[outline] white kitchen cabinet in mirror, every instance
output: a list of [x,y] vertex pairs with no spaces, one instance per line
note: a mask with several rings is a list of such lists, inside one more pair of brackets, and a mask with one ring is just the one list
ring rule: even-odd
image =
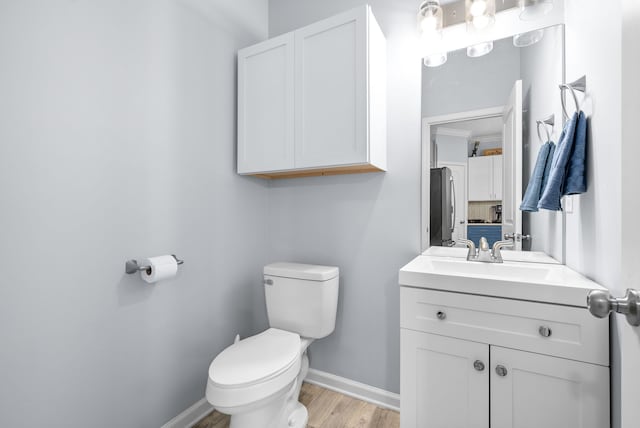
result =
[[[466,228],[477,222],[503,226],[500,235],[515,233],[520,239],[515,248],[543,252],[564,263],[564,230],[563,213],[546,211],[531,213],[519,211],[523,191],[527,185],[541,144],[536,132],[535,121],[555,113],[556,125],[551,139],[558,139],[562,125],[562,112],[558,85],[564,81],[564,32],[562,24],[544,29],[544,36],[538,43],[524,48],[515,47],[511,37],[494,41],[493,51],[481,58],[469,58],[465,49],[449,53],[447,62],[443,66],[433,68],[423,66],[422,107],[423,159],[422,196],[422,251],[430,247],[430,197],[429,169],[451,161],[469,163],[475,143],[479,142],[475,156],[482,159],[484,154],[502,154],[502,186],[493,185],[493,179],[476,176],[472,166],[467,169],[467,209]],[[480,197],[473,188],[480,181],[485,188]],[[448,136],[448,142],[441,141],[440,134],[457,135],[458,141]],[[443,155],[451,156],[454,146],[460,151],[450,159],[442,159]]]

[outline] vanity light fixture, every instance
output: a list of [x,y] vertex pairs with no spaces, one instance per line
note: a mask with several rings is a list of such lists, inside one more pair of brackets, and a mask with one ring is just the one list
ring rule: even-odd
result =
[[519,16],[521,20],[528,21],[537,19],[549,13],[554,7],[553,0],[518,0],[518,7],[520,8],[521,12]]
[[[441,44],[443,24],[443,10],[440,4],[439,0],[426,0],[421,3],[418,14],[418,29],[424,43],[435,44]],[[436,67],[444,64],[447,60],[447,52],[438,53],[432,54],[424,58],[424,65],[428,67]]]
[[443,10],[440,4],[439,0],[426,0],[421,3],[418,14],[418,28],[423,38],[427,40],[440,39],[442,38],[443,19]]
[[465,0],[465,17],[468,31],[483,30],[491,26],[495,21],[496,5],[494,0]]
[[542,39],[544,35],[544,31],[541,29],[536,30],[520,34],[518,34],[513,37],[513,45],[520,48],[530,46],[538,42]]
[[490,53],[493,49],[493,40],[488,42],[482,43],[474,45],[467,47],[467,56],[473,58],[481,57]]

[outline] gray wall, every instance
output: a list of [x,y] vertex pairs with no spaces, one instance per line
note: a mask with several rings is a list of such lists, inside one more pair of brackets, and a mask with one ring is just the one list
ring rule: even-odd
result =
[[437,148],[437,162],[454,162],[467,163],[468,159],[468,142],[466,138],[446,135],[437,135],[434,137]]
[[[213,356],[230,343],[235,333],[252,334],[265,323],[260,290],[260,270],[266,259],[266,182],[235,175],[235,50],[265,38],[267,1],[131,0],[107,1],[17,0],[0,2],[0,194],[2,198],[0,252],[0,367],[0,427],[158,427],[203,397],[207,370]],[[186,261],[177,278],[151,286],[123,272],[126,259],[174,252]]]
[[[271,259],[333,264],[341,268],[341,285],[337,325],[334,334],[313,344],[311,350],[311,367],[395,392],[399,392],[399,303],[398,270],[420,252],[420,94],[421,64],[417,51],[416,17],[417,3],[413,0],[371,0],[370,4],[388,42],[388,173],[350,175],[273,181],[270,190],[269,227],[272,246]],[[312,1],[308,0],[270,0],[270,36],[274,36],[365,3],[357,0]]]
[[465,49],[450,53],[447,61],[443,66],[431,68],[422,66],[422,117],[429,117],[499,106],[504,105],[508,98],[514,82],[520,78],[520,68],[519,49],[514,47],[510,38],[501,41],[495,42],[493,51],[489,54],[478,58],[468,58]]
[[[636,284],[625,281],[621,275],[622,271],[637,271],[637,260],[623,259],[623,236],[635,236],[622,227],[622,206],[633,207],[627,200],[637,197],[637,181],[623,179],[621,171],[629,166],[623,159],[621,125],[637,129],[637,117],[633,119],[627,116],[624,124],[621,119],[623,89],[621,85],[622,65],[623,60],[621,26],[623,15],[620,2],[610,2],[606,15],[599,13],[597,0],[566,0],[566,81],[573,81],[583,75],[587,76],[587,97],[578,96],[581,101],[584,97],[583,108],[589,119],[589,127],[587,147],[587,193],[574,198],[574,211],[566,216],[567,265],[608,288],[617,296],[623,296],[626,287],[638,288]],[[628,417],[633,410],[625,410],[627,419],[623,422],[621,418],[621,398],[625,400],[624,409],[637,409],[637,398],[630,388],[627,396],[621,397],[621,369],[627,370],[626,377],[633,382],[638,360],[633,358],[638,352],[638,330],[628,326],[622,317],[613,316],[612,331],[612,416],[614,428],[633,426],[637,421]],[[636,330],[629,338],[629,350],[635,352],[623,357],[619,337],[630,330]],[[622,196],[622,185],[632,184],[634,190],[625,194],[626,200]],[[633,132],[636,136],[632,141],[625,141],[625,145],[637,145],[637,132]],[[633,247],[627,246],[628,250],[635,251],[636,241]],[[637,170],[637,158],[633,158],[634,166]],[[631,94],[636,102],[638,94]],[[637,41],[631,51],[637,50]],[[627,229],[633,223],[626,221]]]
[[[521,75],[523,82],[523,115],[524,133],[523,180],[523,195],[534,167],[542,143],[538,138],[536,121],[555,113],[556,126],[551,139],[556,143],[563,127],[563,115],[560,100],[558,85],[564,79],[564,60],[563,26],[556,26],[545,29],[544,39],[534,45],[520,49]],[[531,234],[530,249],[534,251],[542,251],[559,260],[563,260],[563,230],[562,213],[541,210],[535,213],[523,212],[523,234]],[[541,135],[546,135],[541,127]]]

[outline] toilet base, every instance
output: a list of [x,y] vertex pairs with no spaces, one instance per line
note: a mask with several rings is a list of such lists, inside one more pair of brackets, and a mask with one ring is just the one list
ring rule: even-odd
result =
[[288,419],[288,426],[294,428],[306,428],[308,421],[308,412],[305,406],[298,402],[296,408],[290,415]]
[[[308,372],[309,366],[309,359],[305,348],[302,358],[301,365],[301,369],[299,374],[292,384],[278,393],[270,397],[263,402],[255,403],[251,409],[236,413],[231,411],[230,428],[306,428],[308,420],[308,412],[304,405],[298,401],[302,383]],[[223,413],[228,413],[222,409],[218,409]]]

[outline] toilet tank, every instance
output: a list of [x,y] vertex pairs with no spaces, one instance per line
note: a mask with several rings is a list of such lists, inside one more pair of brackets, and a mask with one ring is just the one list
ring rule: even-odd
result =
[[319,339],[327,336],[333,332],[335,327],[339,285],[339,271],[337,267],[290,263],[273,263],[264,267],[264,284],[267,310],[269,321],[271,327],[297,333],[304,337]]

